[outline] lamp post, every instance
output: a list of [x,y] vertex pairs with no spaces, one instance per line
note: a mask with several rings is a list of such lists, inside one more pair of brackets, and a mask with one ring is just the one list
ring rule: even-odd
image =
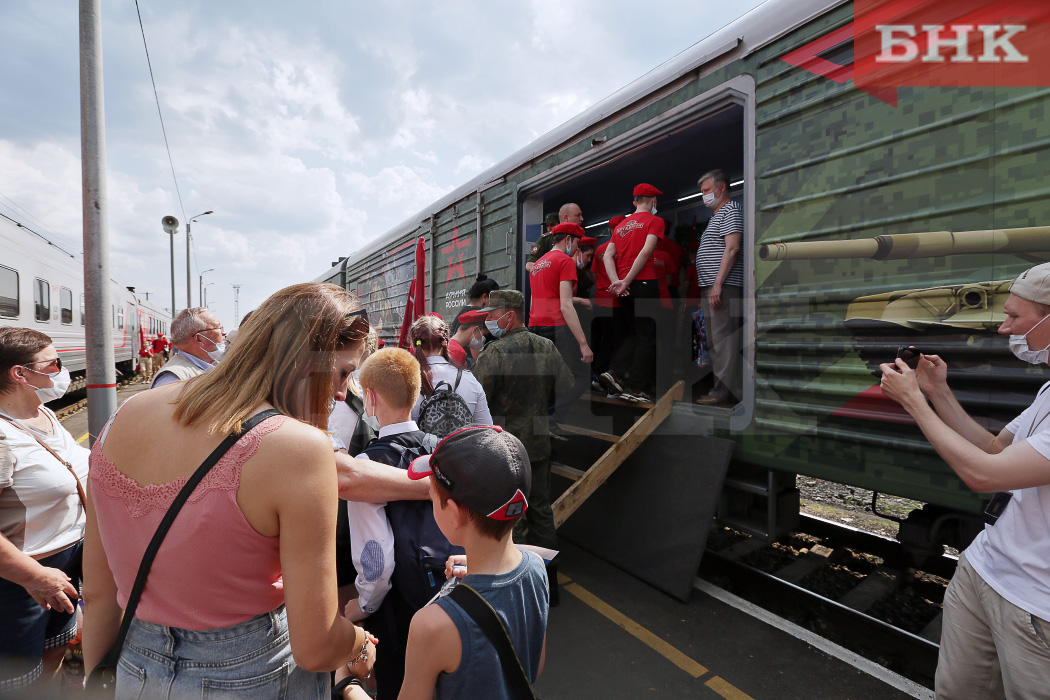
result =
[[204,306],[203,299],[203,288],[204,290],[203,281],[203,275],[216,269],[211,268],[210,269],[202,271],[199,276],[199,300],[202,306]]
[[162,228],[170,235],[170,245],[171,255],[170,259],[171,265],[171,308],[172,316],[174,317],[176,308],[175,285],[174,243],[174,236],[179,226],[179,222],[177,218],[169,215],[162,218]]
[[189,218],[186,225],[187,231],[187,308],[192,307],[191,268],[191,239],[190,232],[192,222],[205,215],[213,214],[212,209]]
[[204,308],[208,308],[206,299],[207,293],[207,288],[216,283],[210,282],[203,286],[203,290],[202,305]]

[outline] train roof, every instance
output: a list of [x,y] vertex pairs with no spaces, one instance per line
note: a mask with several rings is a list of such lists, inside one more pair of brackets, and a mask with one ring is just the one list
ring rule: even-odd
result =
[[714,62],[730,53],[739,58],[746,56],[835,7],[845,4],[850,0],[767,0],[763,4],[646,73],[606,98],[507,157],[359,249],[315,279],[318,283],[330,279],[338,267],[346,266],[414,230],[425,220],[476,191],[500,184],[508,174],[543,156],[565,142],[577,137],[600,122],[626,109],[685,74]]

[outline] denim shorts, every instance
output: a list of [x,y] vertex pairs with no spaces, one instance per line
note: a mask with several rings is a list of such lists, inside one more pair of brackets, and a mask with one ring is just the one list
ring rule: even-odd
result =
[[[0,697],[36,682],[42,672],[43,652],[68,644],[76,634],[76,615],[58,609],[44,610],[32,597],[25,588],[0,577]],[[38,561],[42,566],[63,570],[72,580],[73,584],[79,591],[82,543],[77,544]]]
[[309,672],[298,667],[293,660],[284,605],[231,627],[200,631],[182,629],[136,620],[132,622],[118,666],[116,693],[117,700],[249,699],[254,700],[324,700],[330,697],[330,674]]

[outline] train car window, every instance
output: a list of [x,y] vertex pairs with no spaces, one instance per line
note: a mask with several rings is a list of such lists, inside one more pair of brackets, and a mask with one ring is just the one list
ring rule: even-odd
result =
[[80,298],[80,324],[82,327],[85,326],[85,318],[86,306],[85,295],[81,293]]
[[48,322],[50,319],[50,286],[47,281],[37,278],[34,285],[34,295],[35,319],[39,322]]
[[117,308],[117,329],[120,330],[124,328],[124,308]]
[[10,268],[0,267],[0,317],[11,318],[18,317],[20,310],[19,285],[19,277],[18,272]]
[[71,325],[73,322],[73,295],[71,290],[67,288],[60,288],[60,315],[61,323],[65,325]]

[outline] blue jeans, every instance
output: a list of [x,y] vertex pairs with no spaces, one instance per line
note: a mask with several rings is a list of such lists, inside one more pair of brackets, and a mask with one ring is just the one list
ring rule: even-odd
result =
[[234,626],[210,630],[196,631],[164,626],[138,620],[133,621],[118,666],[116,700],[180,700],[184,699],[205,700],[211,698],[265,700],[323,700],[330,697],[330,674],[303,671],[292,659],[285,608],[281,607]]

